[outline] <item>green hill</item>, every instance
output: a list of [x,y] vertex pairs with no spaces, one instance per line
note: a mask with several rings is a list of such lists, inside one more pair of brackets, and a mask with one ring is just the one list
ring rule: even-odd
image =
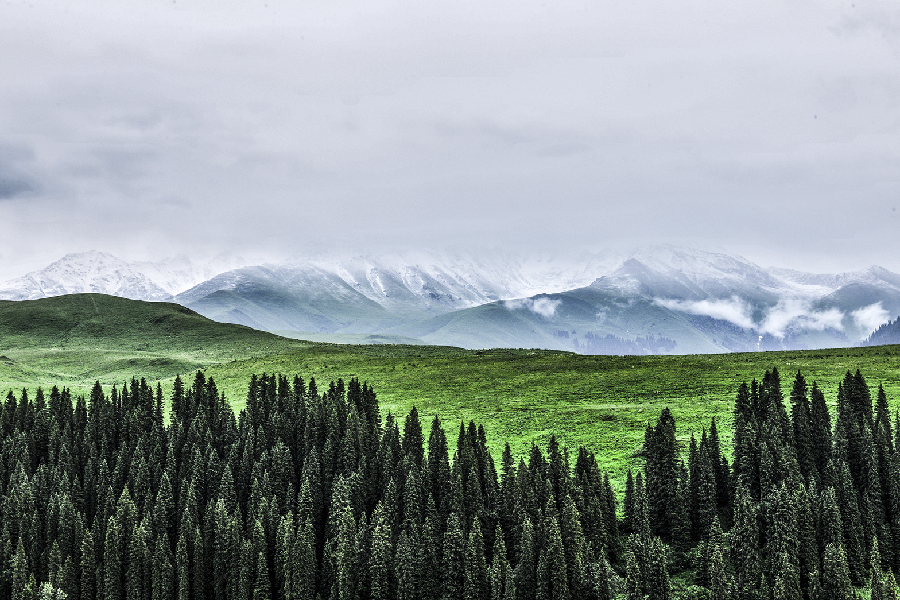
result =
[[288,339],[236,325],[217,323],[175,304],[142,302],[89,294],[16,302],[0,302],[0,390],[66,385],[76,393],[86,393],[95,380],[109,386],[142,376],[161,381],[167,395],[175,375],[202,369],[215,380],[236,410],[243,407],[249,374],[279,372],[317,378],[320,387],[335,379],[356,376],[374,386],[383,410],[403,415],[415,404],[426,423],[438,414],[450,430],[462,418],[484,424],[489,440],[509,440],[520,453],[534,440],[544,445],[553,433],[571,447],[585,445],[619,475],[642,445],[643,427],[669,405],[677,419],[679,440],[685,443],[715,416],[720,420],[723,441],[730,440],[731,411],[737,386],[774,367],[780,370],[786,398],[794,372],[801,370],[809,382],[818,381],[833,405],[838,383],[846,371],[860,369],[873,389],[883,383],[893,408],[900,397],[900,346],[826,350],[674,356],[586,356],[558,351],[511,349],[473,351],[443,346],[403,345],[338,345]]
[[217,323],[177,304],[131,300],[99,294],[76,294],[29,301],[0,301],[0,367],[0,380],[6,388],[53,384],[66,385],[83,392],[94,379],[106,383],[119,382],[137,373],[163,379],[225,361],[280,352],[303,346],[304,342],[294,341],[239,325]]

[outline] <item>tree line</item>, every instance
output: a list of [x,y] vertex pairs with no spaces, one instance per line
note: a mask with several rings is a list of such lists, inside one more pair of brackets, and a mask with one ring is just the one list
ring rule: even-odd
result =
[[894,344],[900,344],[900,315],[893,321],[889,320],[874,330],[860,345],[863,346],[874,346]]
[[188,383],[177,377],[168,396],[142,379],[106,390],[97,382],[87,399],[64,390],[9,393],[0,409],[0,597],[13,599],[146,600],[585,600],[697,598],[845,600],[867,586],[873,599],[896,598],[895,576],[900,564],[900,418],[892,424],[883,388],[873,397],[862,375],[848,373],[839,385],[834,425],[822,390],[796,373],[787,410],[777,369],[737,391],[731,461],[723,450],[716,421],[682,448],[668,408],[645,433],[642,470],[629,471],[621,503],[593,454],[582,447],[572,454],[552,437],[545,450],[533,444],[527,456],[515,457],[507,443],[497,468],[483,428],[460,422],[452,457],[446,428],[435,416],[426,435],[415,407],[400,421],[390,414],[382,418],[374,389],[354,378],[319,389],[314,379],[265,374],[251,377],[245,407],[236,415],[212,379],[199,372]]

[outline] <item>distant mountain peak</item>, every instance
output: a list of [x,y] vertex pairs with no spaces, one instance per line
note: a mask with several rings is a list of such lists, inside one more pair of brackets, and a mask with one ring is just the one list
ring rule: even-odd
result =
[[[651,351],[704,352],[774,348],[829,347],[857,343],[891,315],[900,314],[900,276],[876,265],[853,273],[816,274],[788,269],[762,268],[747,259],[720,250],[665,243],[624,253],[527,253],[423,250],[381,253],[324,252],[275,263],[251,263],[228,256],[202,265],[183,255],[150,262],[130,262],[98,250],[69,254],[44,268],[0,286],[0,298],[20,300],[83,292],[94,292],[145,300],[175,300],[215,320],[237,322],[271,331],[312,331],[327,334],[397,334],[430,342],[475,347],[506,345],[588,351],[628,347],[638,336]],[[655,344],[658,339],[670,340],[675,346]]]
[[77,293],[99,293],[139,300],[160,301],[171,300],[171,295],[143,274],[124,261],[108,253],[93,250],[85,252],[68,254],[59,260],[38,271],[31,272],[20,278],[6,282],[0,289],[0,298],[12,300],[28,300]]

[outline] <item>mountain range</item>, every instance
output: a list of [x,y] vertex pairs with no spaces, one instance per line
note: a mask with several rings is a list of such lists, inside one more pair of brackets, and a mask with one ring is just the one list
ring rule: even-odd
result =
[[493,347],[534,347],[611,354],[732,352],[766,349],[798,349],[856,346],[878,327],[900,313],[900,275],[876,266],[852,273],[816,274],[781,268],[763,268],[736,255],[675,246],[659,246],[623,254],[603,253],[563,257],[425,252],[381,255],[323,255],[294,258],[280,263],[236,265],[236,261],[196,264],[185,256],[158,262],[128,262],[102,252],[73,253],[40,270],[0,285],[0,299],[23,300],[73,293],[93,292],[149,301],[174,301],[214,320],[240,324],[293,337],[384,339],[478,348]]

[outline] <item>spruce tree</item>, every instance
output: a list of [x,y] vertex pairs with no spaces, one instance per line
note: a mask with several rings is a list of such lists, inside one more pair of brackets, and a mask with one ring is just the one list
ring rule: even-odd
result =
[[758,513],[745,484],[739,483],[736,491],[734,525],[730,533],[732,561],[735,569],[735,585],[737,597],[741,600],[760,598],[759,591],[762,579],[758,517]]
[[503,532],[498,522],[494,538],[494,546],[492,554],[493,557],[489,572],[489,578],[490,596],[491,600],[504,600],[506,593],[506,584],[511,570],[508,562],[506,549]]
[[652,533],[669,540],[671,535],[672,517],[671,511],[675,503],[678,481],[678,455],[675,437],[675,421],[669,409],[664,408],[654,428],[648,428],[645,438],[646,472],[646,490],[648,502],[648,517]]
[[421,592],[418,548],[415,540],[411,540],[404,529],[400,534],[397,542],[394,567],[397,581],[397,600],[413,600],[419,598]]
[[823,568],[821,588],[823,597],[835,600],[851,600],[854,596],[852,589],[846,556],[842,547],[829,544],[826,548],[823,558]]
[[625,596],[626,600],[644,600],[649,596],[644,593],[645,585],[645,577],[640,564],[633,550],[629,548],[625,554],[626,571],[625,586]]
[[458,515],[454,512],[448,517],[446,532],[444,536],[443,546],[444,556],[443,562],[444,578],[443,577],[444,600],[463,600],[465,591],[465,547],[466,543]]
[[480,526],[477,521],[472,526],[465,546],[464,569],[464,588],[463,599],[468,600],[489,600],[489,585],[487,565],[485,557],[483,537]]
[[828,463],[831,459],[832,447],[832,430],[831,417],[826,402],[824,394],[814,381],[810,394],[811,399],[810,418],[811,426],[810,430],[812,455],[816,466],[815,473],[821,477],[825,471]]
[[88,529],[82,539],[81,552],[81,559],[80,596],[80,600],[94,600],[96,593],[96,579],[97,565],[93,541],[93,537]]
[[293,551],[288,558],[292,563],[290,571],[292,579],[291,586],[293,600],[314,600],[317,583],[317,569],[315,547],[315,538],[312,525],[308,515],[301,522],[296,535]]
[[404,456],[409,456],[418,468],[421,468],[424,460],[424,439],[421,425],[416,408],[412,407],[405,420],[404,425],[403,439],[401,445]]
[[372,521],[375,528],[373,533],[369,567],[369,578],[371,586],[371,593],[373,600],[392,598],[394,593],[393,574],[393,555],[391,545],[391,528],[384,505],[380,501],[376,506]]
[[537,583],[536,565],[537,559],[536,555],[537,551],[534,536],[534,530],[530,519],[525,515],[523,522],[519,556],[518,563],[515,568],[514,584],[516,600],[534,600]]

